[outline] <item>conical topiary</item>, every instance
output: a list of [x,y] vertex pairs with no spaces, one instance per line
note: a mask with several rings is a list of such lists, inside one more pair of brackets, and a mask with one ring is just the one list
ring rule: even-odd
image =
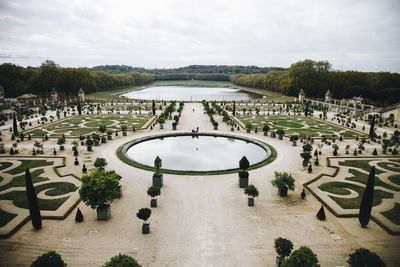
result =
[[362,226],[365,227],[368,225],[372,208],[373,200],[374,189],[375,171],[375,166],[372,166],[370,171],[369,176],[366,187],[363,194],[362,199],[360,206],[359,217],[359,221]]
[[32,220],[32,224],[35,229],[37,230],[41,229],[42,225],[42,223],[40,211],[38,203],[38,201],[34,186],[33,185],[31,175],[29,169],[26,169],[25,175],[26,185],[27,199],[29,208],[30,216]]
[[246,157],[247,156],[243,156],[241,160],[239,161],[239,165],[240,169],[245,170],[249,168],[249,162]]
[[316,216],[317,216],[319,220],[324,220],[326,219],[325,210],[324,212],[324,208],[322,205],[321,207]]
[[82,222],[84,217],[83,216],[83,215],[79,208],[78,208],[76,213],[75,220],[77,222]]

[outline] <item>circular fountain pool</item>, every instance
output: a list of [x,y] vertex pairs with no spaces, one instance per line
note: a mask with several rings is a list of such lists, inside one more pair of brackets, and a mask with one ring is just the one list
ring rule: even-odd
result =
[[123,155],[129,160],[136,164],[147,167],[154,167],[154,160],[158,155],[162,160],[162,169],[180,172],[214,172],[238,169],[239,161],[245,155],[252,166],[256,165],[267,160],[271,154],[270,148],[265,144],[256,140],[225,134],[211,134],[203,133],[199,134],[185,133],[175,133],[177,134],[151,136],[135,140],[127,144],[123,149]]

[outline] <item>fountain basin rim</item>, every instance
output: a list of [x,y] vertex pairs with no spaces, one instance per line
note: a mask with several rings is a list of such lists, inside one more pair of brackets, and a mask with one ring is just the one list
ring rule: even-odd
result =
[[[265,162],[270,159],[272,153],[271,149],[268,144],[261,141],[243,136],[236,135],[225,133],[203,132],[198,133],[188,132],[175,132],[173,133],[168,133],[156,134],[135,139],[121,146],[122,157],[128,160],[132,163],[146,168],[155,171],[156,169],[152,166],[140,163],[128,156],[127,152],[131,147],[140,143],[155,139],[172,137],[187,136],[205,136],[220,137],[231,138],[243,141],[252,143],[260,147],[265,151],[266,155],[263,159],[249,166],[249,169]],[[200,171],[196,170],[176,170],[172,169],[160,168],[161,172],[177,174],[185,174],[190,173],[191,175],[202,174],[220,174],[222,173],[239,171],[242,169],[236,168],[225,169]],[[267,164],[261,165],[263,166]]]

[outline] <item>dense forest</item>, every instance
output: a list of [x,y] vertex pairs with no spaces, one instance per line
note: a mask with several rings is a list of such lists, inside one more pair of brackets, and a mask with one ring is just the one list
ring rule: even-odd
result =
[[271,90],[292,96],[297,96],[301,88],[305,91],[307,97],[322,98],[327,90],[330,89],[334,98],[347,98],[361,95],[367,102],[377,105],[387,105],[400,102],[400,74],[385,72],[373,73],[353,71],[339,71],[333,70],[331,64],[326,61],[315,61],[306,59],[292,64],[289,69],[279,68],[263,68],[252,66],[194,65],[173,69],[148,69],[116,65],[99,66],[91,69],[85,68],[63,68],[52,61],[46,61],[38,68],[26,68],[9,63],[0,64],[0,83],[5,89],[5,97],[15,97],[27,93],[32,93],[43,96],[47,96],[53,87],[59,91],[74,94],[81,88],[87,92],[127,86],[142,85],[158,80],[199,80],[230,81],[235,84],[248,87]]

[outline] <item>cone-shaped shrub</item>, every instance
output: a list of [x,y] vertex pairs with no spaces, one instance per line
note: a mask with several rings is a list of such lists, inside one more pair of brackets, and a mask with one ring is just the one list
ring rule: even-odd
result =
[[26,169],[25,175],[26,185],[27,198],[29,209],[30,215],[32,222],[33,227],[37,230],[41,228],[42,227],[42,223],[40,211],[37,197],[34,186],[33,185],[31,175],[29,169]]
[[319,218],[317,219],[324,220],[326,219],[325,211],[324,213],[324,208],[322,205],[316,216]]
[[362,226],[365,227],[368,225],[372,208],[373,200],[374,189],[375,171],[375,166],[372,166],[370,171],[369,176],[366,187],[363,194],[359,213],[359,221]]

